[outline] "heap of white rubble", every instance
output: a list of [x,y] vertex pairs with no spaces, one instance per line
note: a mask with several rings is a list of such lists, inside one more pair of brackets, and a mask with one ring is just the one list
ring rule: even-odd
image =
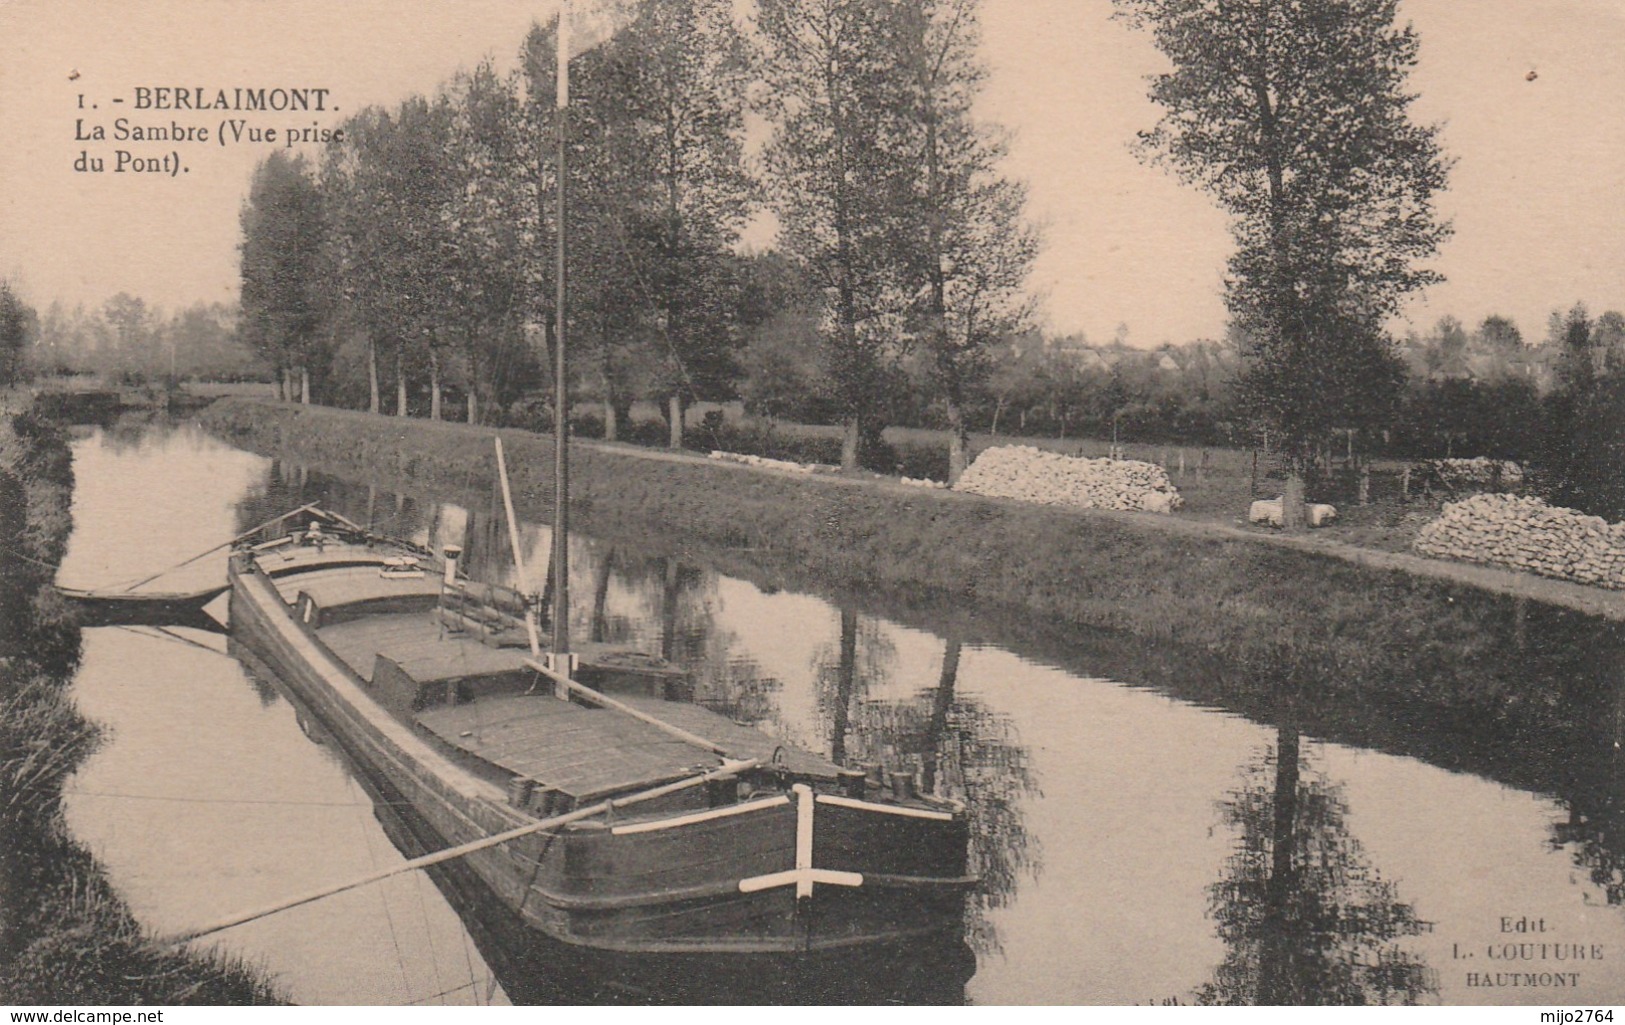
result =
[[1563,580],[1625,590],[1625,523],[1614,523],[1570,509],[1551,506],[1539,498],[1497,494],[1480,494],[1445,506],[1440,516],[1422,528],[1412,547],[1420,554],[1517,569]]
[[1008,498],[1050,505],[1170,513],[1180,507],[1182,500],[1163,468],[1152,463],[1129,460],[1094,459],[1071,457],[1029,446],[1000,446],[983,451],[954,486],[955,490],[992,497]]

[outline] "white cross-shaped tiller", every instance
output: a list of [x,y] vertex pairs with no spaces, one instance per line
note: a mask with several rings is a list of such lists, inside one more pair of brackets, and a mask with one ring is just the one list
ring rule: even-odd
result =
[[797,820],[795,869],[748,878],[740,881],[739,888],[743,894],[794,884],[797,898],[808,898],[812,895],[814,884],[819,883],[856,887],[863,884],[862,873],[813,868],[813,824],[815,796],[811,788],[805,784],[795,784],[792,789],[797,801]]

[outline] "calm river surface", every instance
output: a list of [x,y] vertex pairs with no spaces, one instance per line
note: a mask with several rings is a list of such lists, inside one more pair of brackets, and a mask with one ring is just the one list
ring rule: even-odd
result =
[[[634,640],[693,671],[699,700],[843,761],[912,761],[938,790],[965,799],[975,814],[974,856],[985,881],[968,914],[964,938],[976,964],[928,998],[982,1003],[1365,1002],[1584,1004],[1625,1003],[1625,852],[1616,765],[1538,793],[1408,756],[1342,744],[1137,685],[1131,661],[1112,659],[1113,681],[1092,666],[1097,644],[1035,655],[991,626],[967,637],[920,625],[919,617],[758,586],[708,568],[583,538],[572,538],[572,594],[578,635]],[[159,931],[187,928],[400,861],[366,791],[266,678],[232,656],[225,636],[191,629],[89,628],[74,694],[85,715],[109,727],[110,739],[68,786],[71,828],[99,857],[144,924]],[[188,426],[130,425],[87,431],[75,442],[75,531],[59,582],[104,588],[155,573],[275,513],[314,499],[423,543],[464,543],[473,575],[512,579],[498,503],[429,501],[343,483],[231,448]],[[480,1003],[543,999],[432,881],[415,872],[228,931],[219,946],[270,969],[296,1001],[308,1003]],[[223,579],[223,557],[215,555],[149,586],[171,591]],[[547,564],[548,529],[527,524],[523,544],[534,573]]]

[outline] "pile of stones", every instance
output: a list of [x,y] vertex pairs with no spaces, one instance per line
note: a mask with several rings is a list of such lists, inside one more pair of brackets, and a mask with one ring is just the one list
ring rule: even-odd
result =
[[1625,590],[1625,523],[1610,524],[1600,517],[1588,516],[1572,509],[1550,506],[1539,498],[1483,493],[1445,506],[1440,517],[1423,527],[1412,547],[1420,554],[1511,568],[1563,580]]
[[1070,457],[1029,446],[1000,446],[983,451],[954,486],[955,490],[992,497],[1009,498],[1050,505],[1170,513],[1183,503],[1163,468],[1149,462]]

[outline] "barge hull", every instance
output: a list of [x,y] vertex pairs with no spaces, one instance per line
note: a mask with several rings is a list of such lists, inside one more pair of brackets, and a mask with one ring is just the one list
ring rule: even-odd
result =
[[[557,942],[590,950],[636,954],[790,954],[900,943],[957,928],[972,878],[964,874],[965,825],[961,817],[926,814],[860,814],[862,802],[835,804],[808,792],[782,794],[649,822],[586,821],[466,855],[466,865],[526,926]],[[232,633],[269,666],[375,788],[412,809],[434,840],[449,847],[522,826],[536,819],[510,804],[502,787],[469,771],[372,701],[365,681],[292,613],[274,583],[245,559],[233,559],[230,572]],[[811,863],[814,840],[842,864],[814,870]]]

